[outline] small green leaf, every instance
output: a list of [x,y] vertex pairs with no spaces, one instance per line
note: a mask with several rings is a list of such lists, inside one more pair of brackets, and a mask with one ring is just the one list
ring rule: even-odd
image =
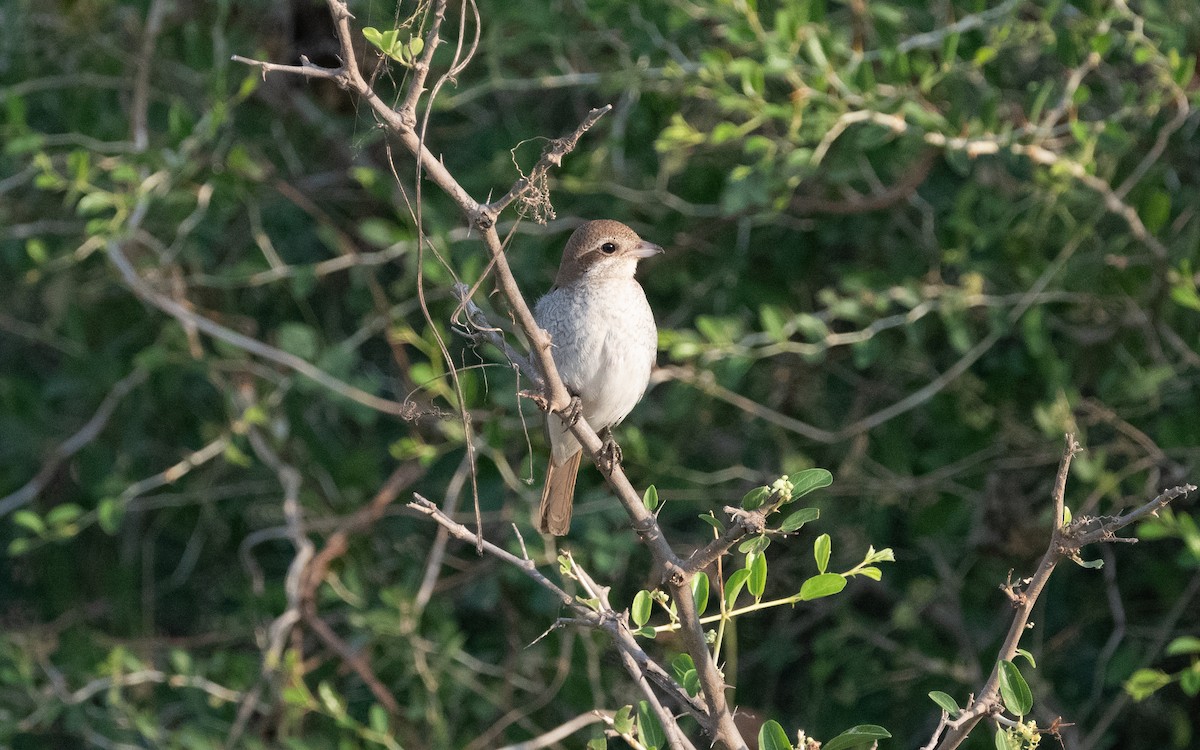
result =
[[710,590],[710,585],[708,575],[703,572],[699,572],[693,578],[691,582],[691,587],[696,609],[697,615],[703,615],[707,607]]
[[363,35],[369,43],[383,51],[383,41],[381,32],[377,28],[371,27],[365,27],[362,31]]
[[97,509],[97,518],[99,526],[106,533],[113,536],[119,528],[124,512],[124,508],[117,497],[105,497],[98,502]]
[[881,739],[891,738],[891,733],[879,725],[858,725],[847,730],[822,745],[822,750],[848,750],[855,748],[869,746]]
[[50,527],[61,527],[74,522],[81,516],[83,511],[78,505],[69,503],[56,506],[48,513],[45,520]]
[[602,735],[591,738],[588,742],[586,750],[607,750],[607,739]]
[[36,513],[27,509],[22,509],[15,512],[12,517],[13,522],[18,525],[23,526],[27,529],[38,535],[42,535],[46,530],[46,525],[42,518]]
[[764,535],[758,535],[750,538],[742,542],[738,547],[738,551],[742,553],[761,554],[770,544],[770,539]]
[[845,588],[847,581],[844,576],[834,573],[827,573],[811,577],[803,583],[798,596],[800,601],[809,601],[837,594]]
[[1193,636],[1182,636],[1171,641],[1167,646],[1164,653],[1169,656],[1192,653],[1200,653],[1200,638]]
[[639,701],[637,711],[637,718],[638,736],[644,746],[649,750],[657,750],[665,746],[665,733],[657,717],[646,701]]
[[750,568],[750,574],[747,587],[751,594],[755,597],[756,601],[760,600],[765,590],[765,586],[767,578],[767,562],[764,554],[756,554]]
[[1189,697],[1194,697],[1200,693],[1200,661],[1194,661],[1191,667],[1179,673],[1180,686],[1182,691]]
[[424,48],[424,42],[422,38],[418,36],[413,36],[407,44],[407,52],[411,59],[414,59],[420,55]]
[[645,626],[633,631],[634,635],[654,640],[657,634],[654,628],[650,626]]
[[651,512],[655,511],[659,505],[659,498],[657,490],[654,485],[649,485],[645,491],[643,497],[643,505]]
[[681,681],[684,674],[689,670],[694,670],[695,666],[694,661],[690,655],[686,653],[680,653],[674,657],[671,661],[672,668],[677,678]]
[[833,475],[828,470],[819,468],[810,468],[793,475],[788,476],[793,485],[792,500],[797,499],[817,489],[830,486],[833,482]]
[[724,597],[727,608],[732,608],[750,573],[748,569],[743,568],[736,571],[730,575],[725,584]]
[[1072,561],[1081,567],[1089,569],[1099,569],[1103,567],[1104,561],[1101,559],[1086,561],[1076,556],[1071,557]]
[[633,705],[626,705],[618,709],[613,718],[613,728],[618,734],[627,735],[631,733],[633,729],[633,721],[631,717],[633,708]]
[[691,696],[695,696],[699,693],[700,685],[697,671],[690,655],[684,653],[676,656],[671,663],[677,680]]
[[994,741],[996,750],[1019,750],[1019,748],[1014,748],[1010,741],[1007,730],[1001,727],[998,727],[994,737]]
[[961,710],[952,696],[942,691],[932,691],[927,695],[952,718],[958,715]]
[[369,724],[372,730],[385,735],[389,730],[389,719],[386,711],[380,704],[372,704],[368,712]]
[[814,541],[814,556],[819,572],[823,574],[826,572],[831,553],[831,537],[827,534],[822,534]]
[[792,750],[792,745],[785,730],[776,720],[769,720],[760,727],[758,738],[758,750]]
[[323,681],[318,684],[318,694],[328,713],[335,718],[346,715],[346,709],[340,698],[329,683]]
[[874,566],[866,566],[855,571],[854,575],[861,575],[876,581],[880,581],[882,577],[882,573],[880,569]]
[[1001,696],[1008,711],[1017,716],[1026,716],[1033,706],[1033,698],[1030,688],[1019,670],[1013,662],[1005,660],[999,663],[1000,690]]
[[724,532],[725,528],[724,524],[710,512],[709,513],[701,514],[698,517],[711,526],[719,532]]
[[1036,668],[1036,663],[1034,658],[1032,654],[1028,651],[1022,648],[1018,648],[1015,655],[1024,657],[1029,663],[1031,667]]
[[787,516],[781,524],[779,530],[783,532],[793,532],[798,530],[807,523],[819,519],[819,509],[810,507],[801,509],[794,512]]
[[12,540],[7,547],[7,553],[9,556],[16,557],[26,553],[32,548],[32,539],[25,537],[19,537]]
[[744,496],[741,503],[742,507],[747,510],[753,510],[761,507],[770,495],[770,487],[762,486],[753,489]]
[[651,614],[653,601],[650,592],[646,590],[639,590],[635,596],[631,608],[631,617],[633,621],[639,628],[647,623]]
[[1134,701],[1141,701],[1148,697],[1158,690],[1172,682],[1171,676],[1160,670],[1144,668],[1136,671],[1125,683],[1124,688]]

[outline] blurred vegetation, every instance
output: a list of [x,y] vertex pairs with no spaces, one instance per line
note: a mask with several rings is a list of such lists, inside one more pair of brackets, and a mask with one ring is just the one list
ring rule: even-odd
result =
[[[536,160],[543,139],[572,130],[591,106],[615,105],[553,178],[551,223],[515,222],[510,261],[530,300],[549,288],[566,235],[579,218],[616,217],[669,250],[641,271],[662,334],[656,385],[618,433],[631,480],[658,485],[664,522],[679,544],[700,544],[709,530],[695,518],[786,472],[823,465],[837,477],[792,556],[774,552],[771,597],[806,577],[810,536],[829,532],[838,551],[893,547],[897,556],[881,583],[856,579],[840,597],[740,618],[726,671],[741,707],[823,738],[859,722],[887,726],[893,748],[923,745],[938,717],[931,689],[965,700],[986,675],[1009,614],[998,584],[1031,568],[1048,539],[1049,492],[1065,431],[1076,431],[1087,452],[1076,458],[1066,497],[1074,513],[1112,513],[1200,474],[1200,114],[1200,7],[1192,0],[946,1],[485,1],[477,58],[435,101],[426,140],[478,200],[504,189]],[[325,83],[257,73],[229,56],[337,64],[324,3],[12,0],[0,12],[0,494],[0,747],[494,747],[538,734],[580,713],[637,700],[599,635],[562,629],[530,645],[557,617],[554,602],[517,573],[451,543],[433,588],[422,592],[436,528],[400,510],[411,490],[438,501],[455,492],[465,522],[475,481],[488,537],[517,551],[516,524],[536,558],[554,560],[529,523],[543,472],[539,415],[495,352],[465,349],[449,329],[452,279],[478,280],[486,257],[445,197],[414,183],[412,162],[390,148],[366,108]],[[1034,716],[1044,727],[1061,714],[1072,748],[1187,748],[1199,743],[1194,655],[1165,648],[1200,622],[1200,535],[1191,498],[1141,530],[1150,543],[1101,549],[1102,571],[1066,566],[1051,583],[1023,645],[1036,655]],[[326,643],[298,624],[276,661],[266,656],[272,622],[287,608],[292,546],[276,457],[299,472],[298,508],[318,550],[400,465],[421,473],[379,521],[352,535],[316,593],[320,616],[372,669],[402,707],[395,720]],[[570,549],[624,603],[652,580],[644,553],[595,473],[585,468]],[[118,245],[149,287],[198,315],[308,361],[348,385],[413,405],[414,420],[377,413],[273,362],[188,327],[137,298],[113,261]],[[368,0],[352,3],[358,25],[390,30],[414,9]],[[479,434],[477,478],[468,479],[452,366]],[[433,250],[418,254],[411,207],[418,197]],[[376,78],[385,97],[404,81],[404,64],[392,61]],[[94,439],[67,442],[101,410]],[[417,303],[417,269],[423,271],[430,318]]]

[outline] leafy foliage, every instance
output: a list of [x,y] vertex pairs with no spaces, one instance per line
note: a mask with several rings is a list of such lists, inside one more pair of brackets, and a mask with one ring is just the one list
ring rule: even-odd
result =
[[[1070,488],[1074,516],[1111,512],[1197,473],[1200,237],[1196,70],[1200,9],[1186,0],[1092,2],[597,2],[556,4],[484,1],[477,58],[438,94],[425,139],[478,198],[508,186],[537,156],[540,138],[568,131],[591,106],[616,105],[550,184],[556,219],[547,230],[516,224],[509,259],[529,296],[548,288],[573,217],[617,217],[668,249],[641,277],[660,325],[660,372],[648,397],[618,431],[629,473],[672,534],[700,546],[723,528],[723,506],[811,496],[779,513],[778,533],[752,539],[739,568],[706,575],[703,586],[736,703],[778,718],[761,726],[766,743],[789,742],[785,725],[851,748],[887,736],[855,722],[876,720],[906,741],[926,731],[935,711],[919,695],[965,695],[990,665],[1004,571],[1029,566],[1048,539],[1046,503],[1062,432],[1075,431],[1090,451],[1076,458]],[[464,512],[477,490],[488,539],[547,564],[557,556],[529,530],[542,470],[537,415],[499,354],[466,348],[451,333],[453,279],[480,280],[487,261],[453,206],[420,183],[361,106],[329,86],[236,65],[230,54],[336,65],[327,13],[322,4],[95,2],[54,5],[17,0],[0,23],[0,542],[0,746],[132,745],[162,747],[491,747],[526,738],[594,708],[616,709],[615,732],[662,747],[662,728],[620,675],[599,668],[604,639],[566,627],[532,644],[559,615],[559,604],[522,577],[452,543],[443,550],[430,524],[394,511],[352,534],[313,594],[316,609],[401,704],[395,716],[311,627],[267,649],[301,582],[288,576],[307,539],[318,553],[399,466],[412,468],[412,489]],[[1193,503],[1147,521],[1137,533],[1157,546],[1109,549],[1104,570],[1067,569],[1050,585],[1036,630],[1037,702],[1010,675],[1008,709],[1045,722],[1063,712],[1074,747],[1192,747],[1198,674],[1185,627],[1196,620],[1195,573],[1200,551]],[[671,603],[653,599],[643,553],[594,475],[584,470],[572,553],[670,654]],[[415,6],[365,1],[352,4],[381,96],[392,97],[424,45]],[[120,247],[146,287],[228,333],[182,325],[133,290],[112,247]],[[308,363],[344,386],[334,391],[282,362],[246,350],[241,335]],[[288,530],[286,477],[272,457],[298,473],[299,535]],[[347,395],[352,388],[406,405],[410,420],[381,413]],[[463,404],[479,434],[477,474],[467,471]],[[419,245],[411,208],[419,198],[428,243]],[[1024,726],[1001,733],[1012,748],[1033,736]],[[1096,602],[1133,601],[1119,614]]]

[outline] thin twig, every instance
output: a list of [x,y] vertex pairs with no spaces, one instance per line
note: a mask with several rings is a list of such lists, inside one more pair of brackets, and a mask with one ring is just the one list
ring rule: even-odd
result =
[[119,403],[137,386],[145,380],[147,372],[137,367],[113,386],[90,419],[74,434],[55,449],[34,477],[19,489],[0,499],[0,518],[28,504],[40,494],[53,479],[62,464],[97,438],[104,429]]

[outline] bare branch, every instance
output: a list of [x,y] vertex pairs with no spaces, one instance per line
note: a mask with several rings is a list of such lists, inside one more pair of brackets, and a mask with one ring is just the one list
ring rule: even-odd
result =
[[107,254],[131,291],[143,300],[175,318],[184,326],[193,326],[211,336],[257,356],[283,366],[327,388],[336,394],[378,411],[410,420],[420,417],[420,409],[416,404],[398,402],[376,396],[336,378],[302,358],[230,329],[194,312],[182,304],[155,289],[139,276],[117,241],[108,241],[106,245]]
[[1051,531],[1049,544],[1033,576],[1015,583],[1010,579],[1002,588],[1015,610],[1012,621],[998,653],[996,662],[986,682],[966,708],[955,719],[939,724],[938,730],[947,732],[938,745],[938,750],[955,750],[981,720],[1002,710],[999,700],[1000,662],[1014,659],[1021,639],[1029,625],[1029,618],[1040,595],[1058,563],[1065,558],[1077,559],[1082,546],[1096,542],[1122,540],[1114,535],[1117,530],[1153,514],[1173,500],[1195,490],[1191,484],[1169,489],[1130,513],[1111,519],[1080,518],[1065,526],[1062,521],[1065,486],[1071,460],[1081,449],[1073,434],[1066,434],[1066,444],[1056,477],[1052,498],[1055,508],[1054,526]]

